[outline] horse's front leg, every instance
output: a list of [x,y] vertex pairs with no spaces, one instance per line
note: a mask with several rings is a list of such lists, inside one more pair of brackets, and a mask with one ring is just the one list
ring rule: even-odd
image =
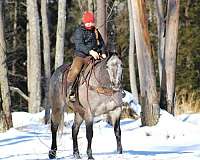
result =
[[121,133],[120,122],[120,118],[119,118],[115,121],[114,126],[114,132],[116,137],[117,145],[117,153],[122,154],[122,150],[121,139]]
[[73,154],[76,159],[80,159],[81,158],[79,153],[78,144],[77,137],[79,130],[81,123],[82,125],[83,120],[81,116],[77,113],[75,113],[74,122],[72,126],[72,132],[73,146]]
[[91,147],[93,135],[93,121],[91,118],[90,120],[86,120],[86,136],[88,143],[87,150],[88,160],[94,160],[93,156],[92,155],[92,151]]
[[56,143],[57,139],[56,141],[57,135],[58,125],[53,123],[53,121],[51,121],[51,126],[52,140],[51,150],[49,152],[49,157],[50,159],[54,159],[56,157],[57,145],[57,141]]
[[110,112],[109,115],[111,122],[114,128],[114,132],[116,137],[117,147],[117,153],[122,154],[122,150],[121,137],[121,133],[120,122],[121,108],[119,107],[117,108],[113,111]]

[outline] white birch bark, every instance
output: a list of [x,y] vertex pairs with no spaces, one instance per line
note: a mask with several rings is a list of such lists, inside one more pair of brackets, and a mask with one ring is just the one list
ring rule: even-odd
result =
[[65,33],[66,17],[66,0],[59,0],[58,3],[58,17],[57,28],[56,43],[56,47],[55,64],[55,69],[61,65],[63,64],[64,58],[64,45]]

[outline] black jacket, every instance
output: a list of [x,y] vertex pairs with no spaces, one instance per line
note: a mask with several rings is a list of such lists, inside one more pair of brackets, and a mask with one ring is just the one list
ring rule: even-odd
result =
[[74,38],[75,48],[75,54],[78,56],[85,57],[89,55],[89,51],[92,50],[94,50],[98,52],[99,53],[104,53],[105,51],[105,44],[100,33],[98,32],[99,45],[97,45],[97,43],[95,31],[94,29],[90,30],[84,29],[86,28],[82,25],[80,25],[76,30],[73,37]]

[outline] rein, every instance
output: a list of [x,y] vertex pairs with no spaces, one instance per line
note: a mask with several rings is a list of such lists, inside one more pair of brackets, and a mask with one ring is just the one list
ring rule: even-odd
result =
[[93,60],[91,63],[92,66],[91,69],[90,69],[88,74],[86,75],[90,77],[87,79],[88,78],[84,76],[84,74],[82,75],[84,80],[83,84],[84,83],[86,83],[87,91],[87,100],[88,98],[88,90],[92,90],[97,92],[99,94],[103,94],[107,96],[112,96],[116,91],[115,92],[112,88],[100,86],[94,86],[89,84],[90,78],[92,74],[93,73],[96,80],[99,84],[101,84],[100,80],[98,80],[97,76],[96,78],[95,69],[94,71],[95,64]]

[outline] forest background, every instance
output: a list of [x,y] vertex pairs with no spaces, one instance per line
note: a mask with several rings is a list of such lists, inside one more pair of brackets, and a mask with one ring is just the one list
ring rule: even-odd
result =
[[[178,40],[177,49],[176,82],[176,113],[178,114],[188,112],[196,112],[200,111],[200,30],[200,0],[180,0]],[[8,69],[8,81],[11,92],[11,111],[28,111],[28,104],[27,97],[29,93],[28,89],[27,72],[27,5],[25,0],[7,0],[4,4],[4,24],[6,48],[6,62]],[[119,53],[124,65],[123,80],[123,88],[126,90],[131,92],[129,73],[129,21],[128,4],[126,0],[108,0],[106,5],[107,7],[107,29],[108,49]],[[88,1],[67,0],[66,7],[66,16],[64,48],[64,63],[68,63],[72,62],[74,45],[73,42],[73,33],[78,25],[81,21],[81,16],[83,12],[88,6]],[[152,55],[152,59],[156,75],[156,84],[159,89],[159,76],[157,52],[157,45],[158,41],[155,9],[155,5],[154,1],[145,1],[146,5],[146,15],[147,19],[151,45]],[[51,74],[54,70],[56,49],[56,39],[58,16],[58,0],[49,0],[47,13],[48,17],[48,22],[50,45]],[[40,39],[41,43],[40,47],[41,51],[41,78],[41,97],[42,104],[40,110],[44,108],[43,104],[45,104],[45,78],[43,48],[45,42]],[[38,14],[41,38],[42,36],[42,24],[41,1],[37,1],[39,14]],[[138,67],[135,64],[136,69],[137,85],[139,91]],[[92,5],[92,9],[96,14],[96,5]]]

